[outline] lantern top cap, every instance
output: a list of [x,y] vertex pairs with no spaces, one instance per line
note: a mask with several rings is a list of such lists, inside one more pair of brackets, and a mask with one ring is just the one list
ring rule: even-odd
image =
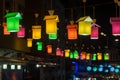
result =
[[46,15],[43,20],[57,20],[55,21],[59,22],[59,18],[58,15]]
[[8,13],[4,16],[8,18],[9,17],[13,17],[17,18],[22,19],[22,17],[20,13],[18,12],[10,12]]
[[116,23],[116,22],[120,23],[120,17],[111,17],[110,20],[111,25],[112,23]]
[[39,25],[34,25],[36,26],[32,26],[32,28],[36,29],[40,29],[42,27]]
[[82,17],[77,20],[77,22],[82,22],[80,21],[89,22],[93,22],[92,18],[89,16],[84,16],[86,17]]

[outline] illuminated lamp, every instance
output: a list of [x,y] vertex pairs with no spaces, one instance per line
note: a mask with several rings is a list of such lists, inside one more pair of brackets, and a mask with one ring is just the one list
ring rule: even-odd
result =
[[104,60],[109,60],[109,53],[104,53]]
[[20,27],[20,29],[17,33],[17,37],[23,38],[24,36],[25,38],[25,28],[24,27]]
[[99,30],[100,26],[95,23],[92,23],[91,33],[91,37],[90,35],[91,39],[98,39],[99,35]]
[[94,73],[95,72],[97,71],[97,67],[95,66],[92,68]]
[[84,16],[86,17],[82,17],[77,20],[79,26],[78,27],[78,34],[81,35],[91,35],[91,23],[94,21],[88,16]]
[[103,67],[98,67],[98,71],[101,72],[103,71]]
[[33,26],[32,27],[32,39],[41,39],[41,26],[37,25]]
[[76,49],[73,53],[74,57],[74,59],[79,59],[79,54],[77,50]]
[[102,53],[97,53],[97,60],[102,60]]
[[56,51],[56,56],[61,56],[61,54],[62,52],[60,48],[57,48]]
[[87,71],[91,71],[92,69],[92,67],[90,66],[88,66],[86,67]]
[[27,47],[32,47],[32,40],[33,39],[29,38],[27,40]]
[[112,35],[115,36],[120,36],[120,17],[111,17],[110,20],[110,22],[112,26]]
[[93,54],[92,55],[92,59],[94,62],[97,58],[97,54],[95,53]]
[[105,73],[108,73],[109,71],[108,67],[107,69],[106,67],[104,70]]
[[115,68],[114,72],[115,70],[115,73],[119,73],[120,71],[118,68]]
[[19,24],[19,20],[23,18],[22,17],[20,13],[18,12],[11,12],[9,13],[8,13],[4,16],[8,19],[6,20],[7,22],[7,30],[10,32],[18,32],[19,30],[20,25]]
[[91,59],[91,55],[92,54],[88,53],[86,55],[86,60],[90,60]]
[[110,71],[113,72],[115,71],[115,68],[114,67],[110,67]]
[[5,22],[3,22],[3,31],[4,35],[10,35],[10,32],[7,31],[7,27]]
[[80,56],[81,61],[82,60],[86,59],[86,52],[81,52],[79,58]]
[[36,43],[37,45],[37,50],[40,51],[42,50],[42,42],[38,42]]
[[14,70],[15,69],[15,65],[11,65],[11,69]]
[[17,65],[17,69],[20,70],[21,70],[21,65]]
[[54,10],[49,10],[48,13],[49,11],[49,15],[46,15],[43,20],[46,20],[46,33],[48,34],[52,34],[50,33],[54,34],[57,33],[57,22],[59,22],[59,18],[58,15],[52,15],[54,14]]
[[52,52],[52,45],[47,45],[47,53],[51,54]]
[[3,66],[3,69],[7,69],[7,64],[3,64],[2,68]]
[[69,57],[70,53],[70,49],[65,49],[65,57]]
[[70,59],[73,59],[74,57],[73,53],[71,51],[70,53]]
[[49,39],[57,39],[57,33],[52,33],[54,34],[47,34],[49,35]]
[[70,25],[67,25],[68,35],[68,39],[77,39],[78,38],[77,35],[77,24],[74,24],[74,21],[70,21]]

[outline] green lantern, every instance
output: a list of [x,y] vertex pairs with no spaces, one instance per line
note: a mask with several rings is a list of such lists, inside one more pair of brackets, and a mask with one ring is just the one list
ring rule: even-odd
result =
[[104,53],[104,60],[109,60],[109,53]]
[[79,57],[79,55],[77,54],[79,54],[77,50],[76,49],[73,53],[74,57],[74,59],[78,59]]
[[49,34],[49,39],[57,39],[57,34],[55,33],[53,34]]
[[37,50],[41,51],[42,49],[42,42],[38,42],[36,43],[37,45]]
[[5,15],[7,23],[7,30],[10,32],[18,32],[20,28],[19,21],[21,18],[22,20],[22,17],[19,12],[11,12],[9,13],[8,13]]
[[92,60],[95,61],[97,57],[97,54],[95,53],[93,54],[92,55]]
[[70,53],[70,59],[73,59],[74,57],[73,53],[71,51]]

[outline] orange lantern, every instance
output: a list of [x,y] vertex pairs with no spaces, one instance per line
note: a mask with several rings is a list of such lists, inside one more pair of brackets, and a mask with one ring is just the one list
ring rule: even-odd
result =
[[4,35],[10,35],[10,33],[7,29],[6,23],[4,21],[3,23],[3,27]]
[[47,45],[47,53],[50,53],[48,54],[52,53],[52,45]]
[[54,14],[54,10],[49,10],[48,13],[49,11],[49,15],[46,15],[44,18],[45,21],[46,19],[46,33],[49,34],[57,34],[57,22],[59,22],[59,20],[58,15],[52,15]]
[[33,39],[29,38],[27,40],[27,47],[32,47],[32,40]]
[[74,24],[74,21],[70,21],[70,25],[67,25],[68,33],[68,39],[77,39],[77,26],[78,25]]
[[41,26],[35,25],[36,26],[32,26],[32,39],[41,39]]
[[98,60],[102,60],[102,53],[97,53],[97,58]]
[[86,59],[86,52],[81,52],[80,57],[81,61],[82,60]]

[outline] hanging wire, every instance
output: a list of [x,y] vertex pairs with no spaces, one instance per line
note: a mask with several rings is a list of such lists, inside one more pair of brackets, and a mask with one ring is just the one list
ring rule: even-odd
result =
[[51,3],[50,7],[52,11],[52,0],[51,0],[50,4]]
[[5,21],[4,17],[5,13],[5,0],[3,0],[3,23]]
[[83,0],[84,5],[83,3],[84,7],[83,5],[84,11],[84,17],[86,14],[86,4],[85,6],[86,0]]
[[71,8],[71,18],[73,21],[73,8]]
[[14,12],[15,8],[15,0],[13,0],[13,7],[12,9]]
[[95,6],[93,6],[93,19],[95,19]]

